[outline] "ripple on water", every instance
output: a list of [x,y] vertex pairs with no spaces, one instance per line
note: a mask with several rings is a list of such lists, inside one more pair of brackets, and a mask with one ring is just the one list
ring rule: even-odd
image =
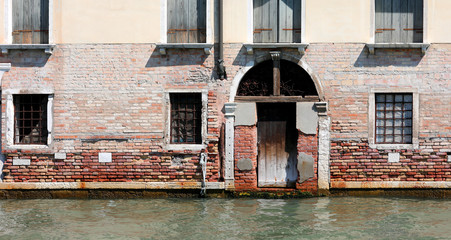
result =
[[341,198],[319,198],[283,200],[279,199],[148,199],[126,200],[6,200],[0,201],[0,239],[167,239],[171,238],[184,239],[360,239],[448,239],[451,234],[451,211],[449,200],[435,200],[388,198],[362,198],[345,197]]

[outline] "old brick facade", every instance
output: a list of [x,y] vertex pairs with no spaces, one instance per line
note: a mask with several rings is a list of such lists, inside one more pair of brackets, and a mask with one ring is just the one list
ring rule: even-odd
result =
[[[432,43],[423,54],[421,49],[405,48],[375,49],[375,54],[371,54],[365,43],[343,43],[311,42],[303,53],[293,46],[255,48],[252,54],[240,43],[224,43],[224,63],[227,73],[226,79],[219,79],[217,72],[218,43],[207,54],[203,48],[173,49],[168,47],[166,54],[161,53],[158,43],[57,43],[50,55],[36,49],[14,50],[0,54],[0,63],[10,65],[1,78],[2,107],[1,138],[2,153],[5,157],[2,172],[2,183],[103,182],[152,183],[200,183],[202,179],[201,152],[207,155],[206,182],[217,184],[206,187],[242,191],[264,191],[287,190],[283,188],[267,188],[258,186],[259,143],[257,113],[250,115],[256,120],[248,124],[235,124],[241,103],[235,100],[240,82],[248,71],[262,62],[271,60],[270,51],[280,51],[282,60],[292,62],[308,74],[318,93],[318,100],[306,102],[314,105],[315,133],[306,133],[298,128],[297,149],[298,170],[301,165],[301,155],[307,155],[313,165],[307,179],[298,176],[295,186],[288,188],[317,193],[319,189],[372,188],[450,188],[451,177],[451,43]],[[413,95],[413,141],[408,144],[379,144],[375,142],[374,96],[378,93],[408,93]],[[49,96],[48,123],[48,145],[30,146],[15,144],[14,96],[22,94],[44,94]],[[170,142],[170,126],[171,122],[170,93],[196,92],[202,95],[202,144],[175,144]],[[250,160],[251,169],[242,170],[236,165],[240,159]],[[99,153],[111,153],[111,159],[106,161],[99,159]],[[237,110],[227,114],[226,104],[236,105]],[[296,112],[296,121],[304,116],[302,112]],[[320,103],[327,103],[327,109],[320,110]]]

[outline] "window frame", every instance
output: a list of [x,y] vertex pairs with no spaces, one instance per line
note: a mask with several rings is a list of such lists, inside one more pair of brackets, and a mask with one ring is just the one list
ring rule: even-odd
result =
[[[254,43],[254,8],[253,0],[248,0],[248,5],[247,20],[248,24],[247,29],[247,43]],[[278,42],[272,43],[255,43],[256,44],[266,44],[264,45],[273,44],[285,44],[283,45],[290,44],[301,44],[305,43],[305,38],[306,20],[305,22],[306,16],[306,5],[305,0],[301,0],[301,42],[299,43],[276,43]]]
[[213,4],[214,0],[206,0],[206,42],[204,43],[168,43],[167,40],[167,35],[168,17],[167,10],[168,12],[167,5],[167,0],[160,0],[160,12],[161,10],[160,20],[161,24],[160,29],[160,43],[162,44],[177,45],[175,44],[192,45],[203,45],[198,47],[203,49],[204,45],[210,45],[214,43],[213,34],[212,23],[213,19],[213,15],[211,11],[213,8]]
[[[208,90],[198,89],[170,89],[165,91],[165,100],[166,106],[165,111],[166,111],[165,115],[166,119],[165,130],[165,146],[167,150],[183,151],[185,150],[200,151],[206,148],[207,125],[208,97]],[[170,95],[179,93],[200,93],[201,97],[202,110],[201,111],[201,143],[197,144],[198,143],[171,143],[171,106]]]
[[[15,109],[14,116],[14,145],[46,145],[48,137],[47,122],[47,116],[48,94],[13,94],[14,111]],[[39,141],[34,143],[28,143],[22,142],[18,139],[27,137],[22,130],[25,129],[32,129],[31,133],[35,129],[34,124],[29,125],[25,125],[25,121],[31,121],[39,120],[40,130],[38,127],[39,135]],[[32,114],[37,112],[40,116],[39,118],[29,117],[24,116],[27,112]],[[39,111],[28,109],[23,111],[22,107],[27,108],[31,106],[35,105],[39,106]],[[40,102],[38,103],[30,102],[21,103],[27,100],[26,97],[30,97],[31,99],[38,100],[35,98],[38,98]]]
[[53,34],[53,8],[54,0],[48,0],[49,2],[49,30],[48,43],[38,44],[13,44],[13,39],[12,35],[13,31],[13,18],[12,14],[13,10],[12,3],[13,0],[5,0],[5,28],[7,35],[5,36],[6,44],[13,45],[27,45],[31,46],[42,45],[50,45],[54,43]]
[[[428,42],[428,13],[427,15],[428,11],[429,0],[423,0],[423,39],[422,43],[406,43],[400,44],[402,49],[403,48],[412,48],[417,47],[413,45],[416,45],[427,44]],[[370,43],[376,45],[392,44],[394,45],[396,43],[376,43],[376,32],[375,34],[376,28],[376,0],[371,0],[371,11],[369,15],[370,17],[370,21],[371,25],[370,30]],[[391,46],[392,49],[396,46]]]
[[[370,148],[381,149],[419,149],[419,142],[418,138],[419,134],[419,96],[418,89],[405,88],[379,89],[375,88],[370,90],[369,94],[368,103],[368,140]],[[395,143],[391,144],[383,143],[377,143],[376,140],[376,94],[395,94],[398,93],[412,93],[412,144],[399,144]]]
[[[21,149],[28,150],[39,149],[50,150],[51,145],[53,142],[53,106],[54,94],[52,90],[37,90],[31,91],[15,89],[9,89],[11,90],[6,90],[2,93],[7,96],[6,97],[6,144],[7,148],[14,149]],[[47,95],[47,144],[16,144],[14,140],[15,140],[15,112],[14,95],[34,95],[36,94],[43,95]]]

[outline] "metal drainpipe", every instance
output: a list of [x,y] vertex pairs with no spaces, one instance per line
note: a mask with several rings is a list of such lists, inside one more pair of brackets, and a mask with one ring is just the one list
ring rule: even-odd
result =
[[219,27],[219,31],[218,36],[219,34],[218,49],[218,54],[217,69],[218,77],[222,80],[226,78],[226,72],[224,64],[224,58],[223,43],[224,45],[223,38],[223,0],[219,0],[219,12],[218,17]]

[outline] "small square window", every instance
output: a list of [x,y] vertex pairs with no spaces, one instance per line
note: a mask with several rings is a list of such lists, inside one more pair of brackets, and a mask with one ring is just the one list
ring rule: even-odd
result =
[[202,95],[199,93],[170,93],[170,103],[171,107],[170,120],[170,142],[176,144],[202,144]]
[[376,104],[375,115],[376,117],[376,143],[381,144],[412,144],[412,93],[397,93],[395,94],[375,94]]
[[14,115],[14,144],[23,145],[46,145],[48,137],[47,120],[47,109],[48,95],[40,94],[35,94],[33,95],[14,95],[14,106],[15,110]]

